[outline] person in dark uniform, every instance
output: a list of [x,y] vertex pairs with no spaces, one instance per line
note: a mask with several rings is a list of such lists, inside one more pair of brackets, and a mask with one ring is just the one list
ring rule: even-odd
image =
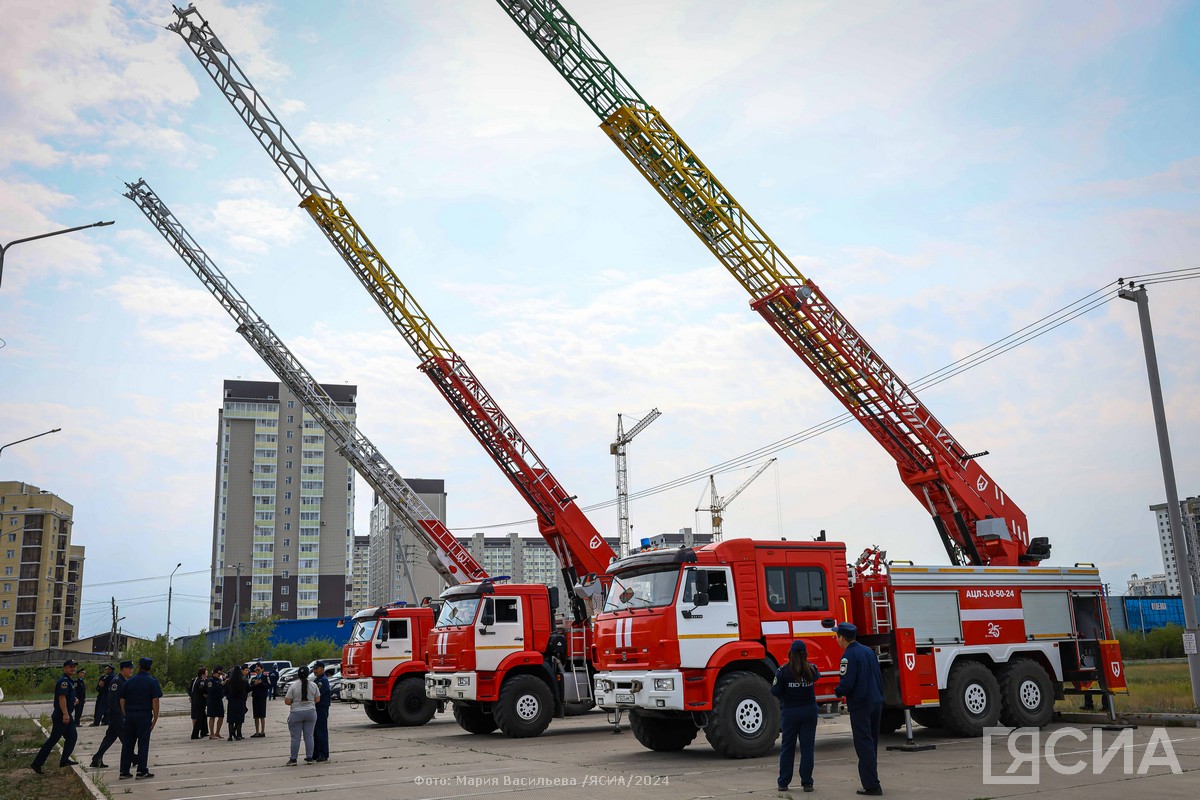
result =
[[193,724],[191,739],[195,740],[206,738],[208,734],[206,695],[208,673],[204,666],[199,666],[196,675],[189,684],[188,693],[190,700],[190,714]]
[[136,744],[137,778],[154,778],[148,767],[150,735],[159,718],[160,700],[163,694],[158,681],[151,675],[152,659],[143,657],[139,661],[139,673],[123,684],[119,693],[121,711],[125,718],[126,728],[122,747],[119,778],[135,777],[128,773],[135,760],[134,750]]
[[108,664],[103,667],[101,675],[97,683],[97,695],[94,710],[94,717],[91,726],[99,726],[106,723],[106,719],[108,698],[108,688],[113,678],[114,669],[112,665]]
[[78,669],[75,676],[75,705],[72,712],[72,724],[78,727],[80,725],[84,709],[86,697],[86,675],[84,669]]
[[272,666],[268,675],[269,683],[269,689],[268,696],[272,701],[276,697],[279,678],[279,673],[276,667]]
[[807,659],[807,648],[803,640],[797,639],[790,646],[787,663],[778,669],[771,687],[771,693],[781,701],[782,737],[777,787],[782,794],[787,792],[793,774],[795,750],[798,740],[800,751],[800,766],[799,773],[803,790],[807,792],[813,791],[814,748],[818,714],[815,685],[820,676],[819,670]]
[[245,718],[247,709],[248,684],[243,675],[240,666],[235,665],[231,668],[228,681],[226,685],[226,693],[228,698],[227,711],[229,730],[228,740],[231,741],[244,739],[241,728]]
[[72,711],[75,705],[74,694],[75,689],[74,675],[77,664],[72,658],[63,663],[63,675],[56,681],[54,693],[54,710],[52,714],[52,729],[31,765],[34,772],[43,774],[42,767],[56,743],[61,739],[64,741],[59,764],[60,768],[73,764],[71,757],[77,738],[77,732],[72,721]]
[[209,732],[209,739],[220,739],[225,713],[223,698],[224,694],[223,672],[221,666],[215,666],[207,682],[206,699]]
[[879,796],[883,794],[877,772],[877,755],[883,699],[882,688],[882,675],[877,656],[871,648],[857,642],[857,628],[851,623],[840,623],[836,629],[838,643],[845,649],[840,664],[840,681],[835,690],[836,696],[845,698],[850,717],[853,740],[858,760],[858,769],[862,788],[856,791],[861,795]]
[[266,701],[269,689],[269,680],[260,663],[253,666],[249,683],[252,702],[252,709],[255,731],[251,738],[265,738]]
[[123,743],[124,729],[124,721],[119,700],[121,690],[126,681],[131,677],[133,669],[133,661],[121,661],[120,666],[120,671],[111,677],[106,691],[108,695],[107,708],[107,728],[103,739],[96,753],[91,760],[90,767],[95,768],[105,768],[108,766],[102,762],[102,757],[109,747],[120,737]]
[[331,690],[329,681],[325,674],[325,665],[319,661],[313,670],[314,680],[318,690],[318,695],[315,707],[317,715],[314,731],[314,744],[313,759],[317,762],[324,762],[329,760],[329,748],[328,719],[331,702]]

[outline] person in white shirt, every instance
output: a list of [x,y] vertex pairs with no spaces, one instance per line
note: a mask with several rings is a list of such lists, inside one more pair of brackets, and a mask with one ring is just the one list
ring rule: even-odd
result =
[[288,725],[291,738],[290,757],[286,765],[296,766],[301,735],[305,745],[305,764],[311,764],[314,760],[314,730],[317,719],[315,704],[318,697],[317,687],[311,678],[307,667],[300,667],[295,681],[291,683],[284,696],[285,704],[290,707]]

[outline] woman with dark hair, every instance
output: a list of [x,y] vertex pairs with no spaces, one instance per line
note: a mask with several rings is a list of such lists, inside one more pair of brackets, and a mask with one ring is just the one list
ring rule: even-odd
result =
[[298,671],[296,678],[288,687],[283,701],[291,708],[287,724],[291,735],[290,756],[287,766],[296,766],[300,740],[302,735],[305,746],[305,764],[313,764],[314,739],[313,735],[317,717],[315,705],[317,697],[317,689],[315,683],[309,678],[309,669],[303,665]]
[[235,665],[231,669],[226,689],[228,700],[227,714],[229,725],[229,741],[244,739],[241,730],[246,715],[247,703],[248,685],[240,666]]
[[191,739],[196,740],[207,737],[209,732],[206,715],[207,670],[203,665],[197,669],[196,676],[190,683],[187,690],[190,698],[190,712],[193,725]]
[[208,739],[220,739],[225,714],[224,701],[224,690],[223,671],[220,666],[215,666],[207,682],[206,702],[210,734]]
[[797,639],[792,642],[788,655],[788,663],[778,669],[770,691],[781,701],[782,723],[782,737],[777,788],[785,797],[793,774],[795,752],[798,740],[800,751],[800,766],[799,771],[802,787],[805,792],[813,791],[814,746],[818,715],[815,686],[820,674],[816,667],[808,661],[807,648],[803,640]]

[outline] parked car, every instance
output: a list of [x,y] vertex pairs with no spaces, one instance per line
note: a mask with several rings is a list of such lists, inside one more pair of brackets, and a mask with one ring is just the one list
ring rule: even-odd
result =
[[261,664],[265,672],[270,672],[273,668],[281,673],[286,670],[293,669],[290,661],[284,660],[254,660],[243,663],[243,668],[247,670],[257,664]]
[[[281,672],[278,684],[277,693],[281,695],[286,691],[288,685],[295,680],[298,673],[298,668],[291,668],[285,672]],[[324,664],[327,670],[326,675],[329,676],[332,668],[336,667],[340,675],[340,658],[333,658],[329,659],[315,659],[307,665],[309,670],[310,675],[317,664]]]

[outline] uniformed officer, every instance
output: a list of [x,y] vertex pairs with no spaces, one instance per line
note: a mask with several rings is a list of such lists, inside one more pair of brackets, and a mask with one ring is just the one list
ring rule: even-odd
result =
[[114,669],[110,663],[102,667],[102,673],[97,684],[97,694],[94,711],[94,717],[92,726],[99,726],[107,722],[106,718],[108,707],[108,689],[113,679]]
[[102,757],[112,744],[120,738],[124,743],[124,718],[119,700],[122,688],[132,675],[133,663],[129,660],[120,662],[118,673],[110,676],[107,691],[107,728],[105,734],[97,751],[91,760],[90,767],[95,768],[105,768],[108,766],[102,762]]
[[121,754],[120,778],[134,777],[128,772],[134,761],[134,746],[137,745],[137,767],[136,778],[152,778],[153,774],[148,770],[148,758],[150,737],[159,717],[159,699],[163,694],[159,683],[150,673],[153,660],[144,657],[139,660],[139,673],[123,684],[119,694],[121,711],[125,718],[126,729]]
[[871,648],[857,642],[857,628],[851,623],[841,623],[836,627],[837,641],[844,651],[840,666],[840,681],[835,690],[836,696],[845,698],[850,717],[853,740],[858,760],[858,768],[862,788],[856,791],[861,795],[879,796],[883,794],[877,772],[877,755],[883,699],[882,690],[882,675],[877,656]]
[[42,768],[54,746],[61,738],[64,742],[59,763],[60,767],[69,766],[72,762],[71,757],[77,738],[77,732],[72,721],[72,711],[75,703],[74,694],[75,690],[74,675],[77,664],[72,658],[63,663],[63,675],[56,681],[54,693],[54,711],[52,715],[52,729],[31,765],[32,770],[39,774],[43,774]]
[[329,747],[328,720],[331,702],[331,689],[329,681],[325,674],[325,665],[319,661],[313,670],[314,680],[318,690],[318,696],[315,706],[317,716],[314,731],[314,744],[313,759],[317,762],[324,762],[329,760]]
[[72,724],[76,726],[80,725],[86,698],[86,675],[84,669],[78,669],[75,676],[75,705],[72,711]]
[[807,658],[807,647],[803,640],[797,639],[790,646],[787,663],[778,668],[770,692],[781,701],[782,735],[779,770],[777,786],[782,796],[786,796],[794,768],[794,759],[797,742],[800,748],[800,778],[804,792],[813,792],[814,745],[818,716],[815,685],[821,674]]

